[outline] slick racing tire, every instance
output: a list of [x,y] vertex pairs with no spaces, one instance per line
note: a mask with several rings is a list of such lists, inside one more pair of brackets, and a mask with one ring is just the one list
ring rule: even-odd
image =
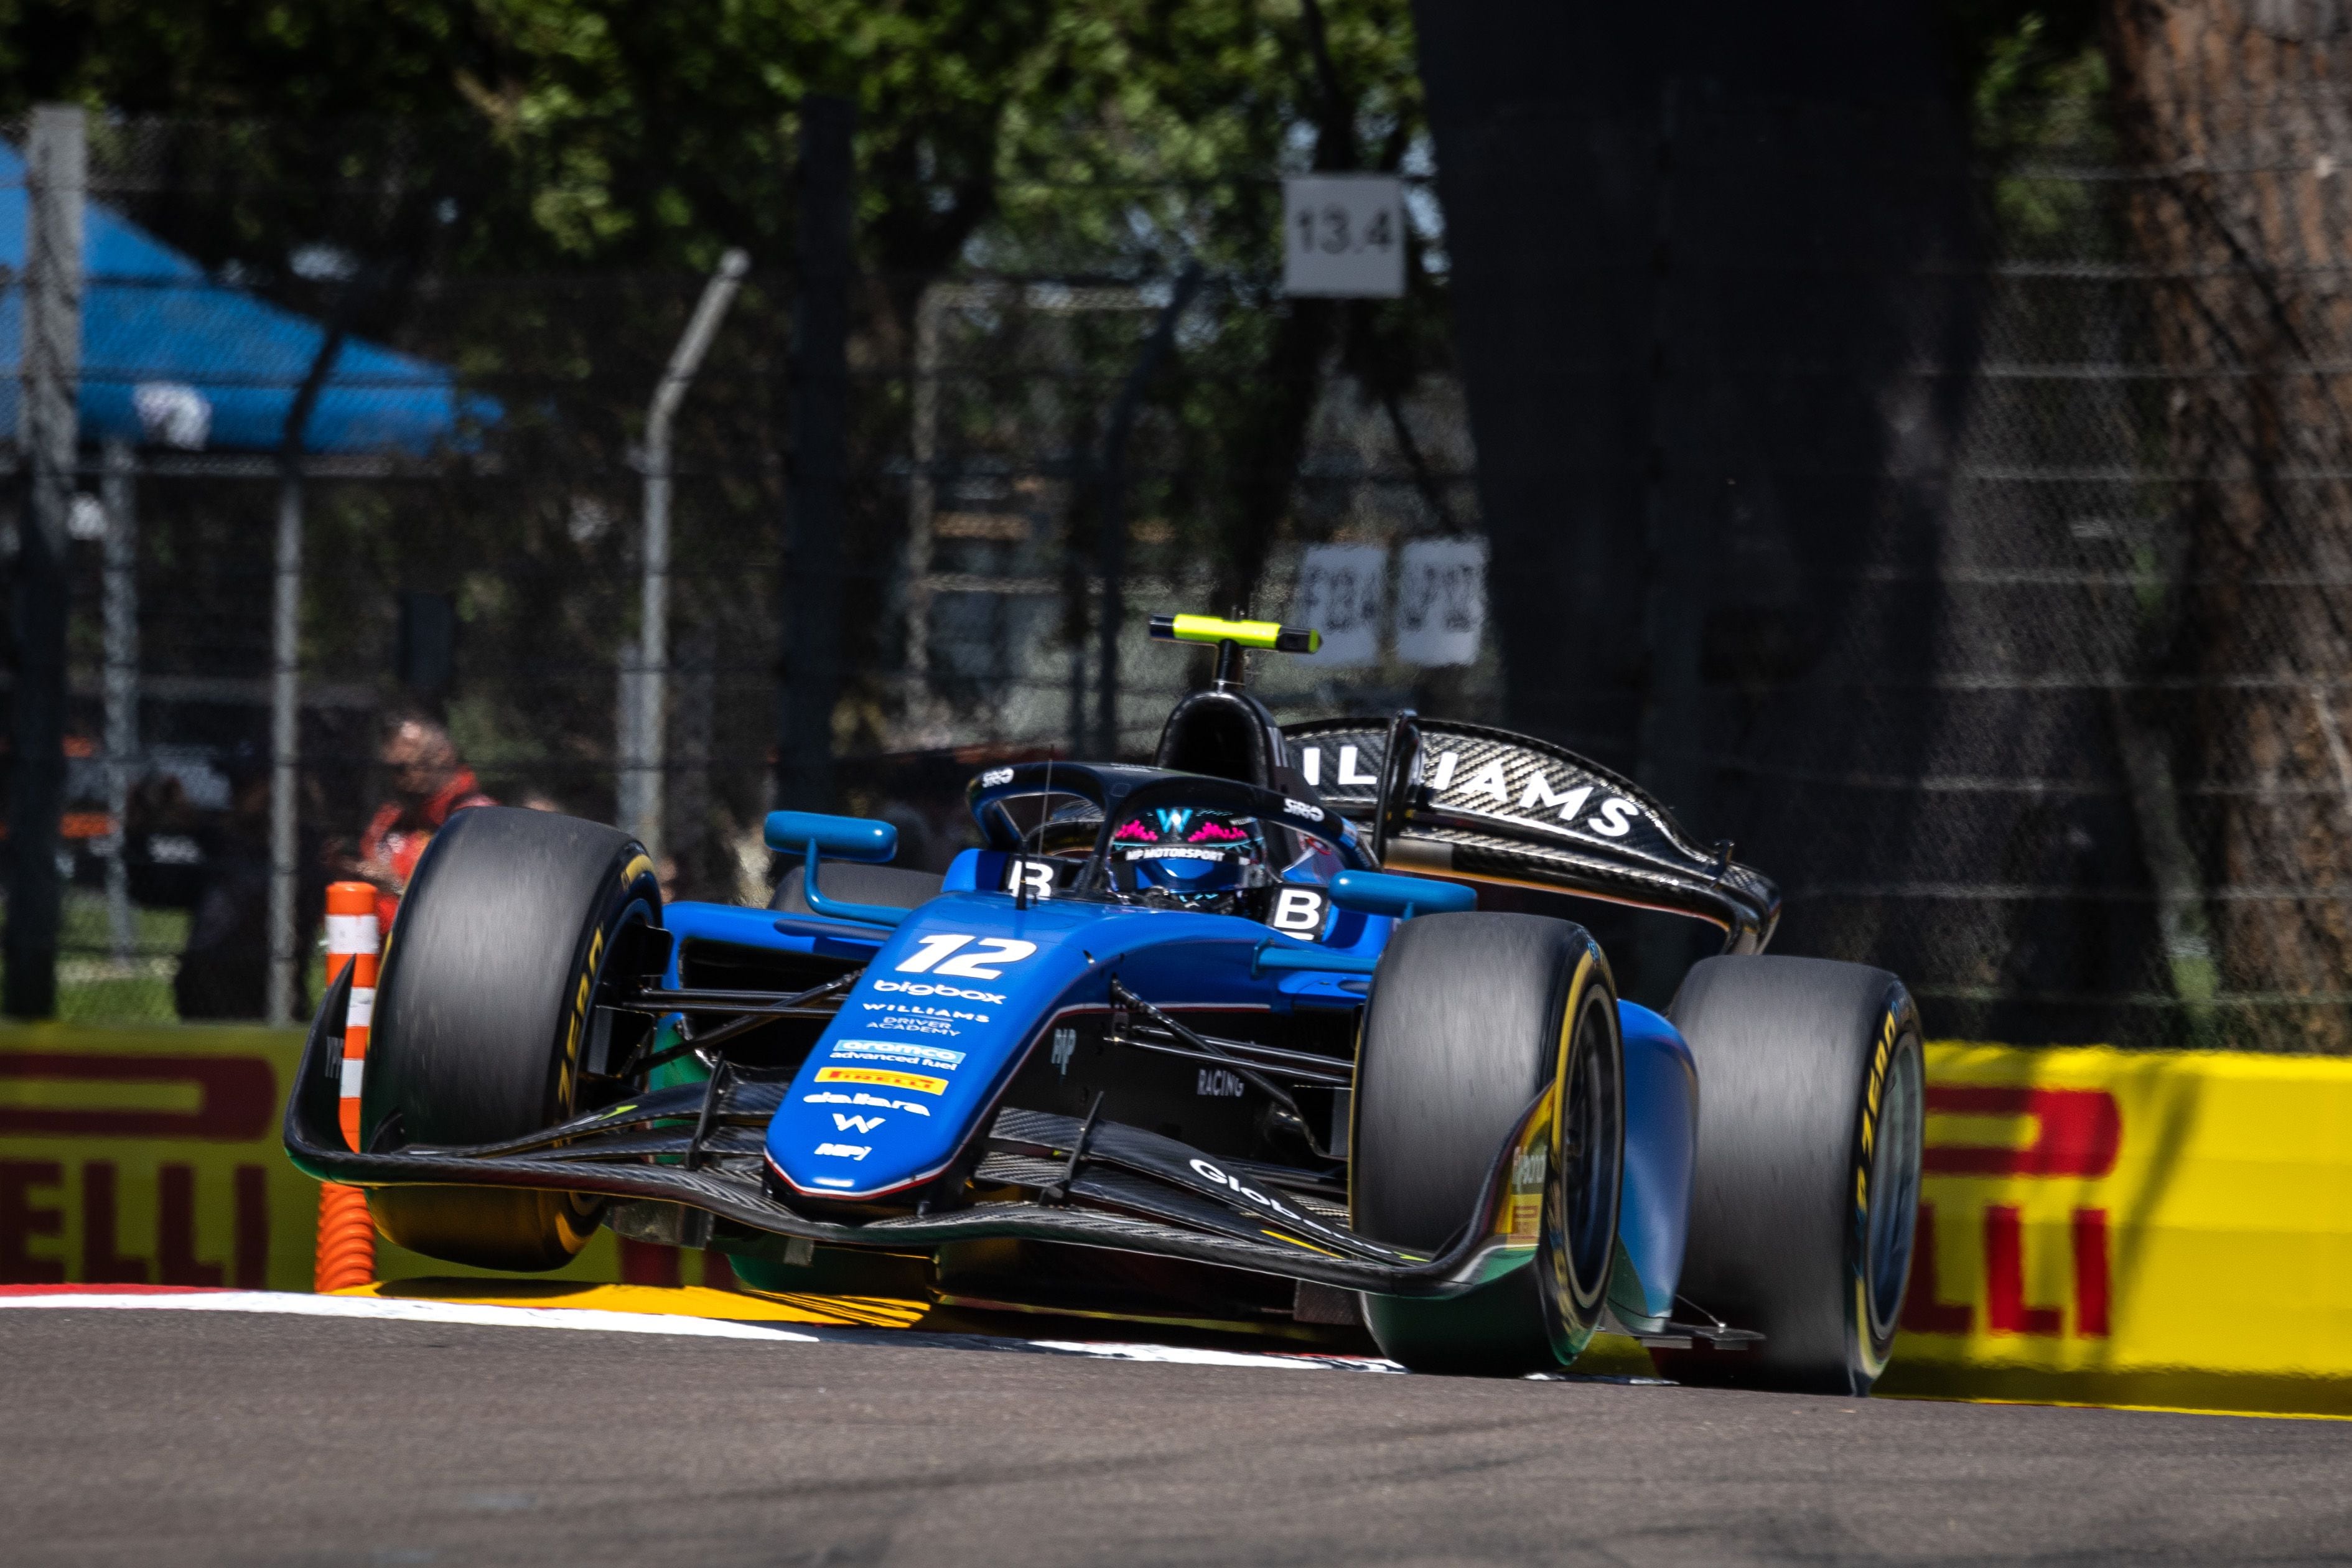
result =
[[[646,852],[625,833],[583,820],[529,810],[481,806],[456,814],[426,849],[403,903],[380,978],[362,1086],[362,1121],[364,1147],[387,1151],[412,1144],[468,1145],[512,1139],[563,1121],[582,1109],[579,1068],[604,960],[631,922],[659,925],[660,892]],[[499,1270],[539,1271],[564,1265],[594,1233],[601,1203],[582,1194],[497,1188],[405,1186],[370,1189],[369,1203],[378,1228],[393,1243],[445,1260]]]
[[1924,1110],[1924,1068],[1916,1009],[1899,978],[1885,971],[1846,963],[1771,956],[1721,956],[1699,963],[1684,980],[1670,1014],[1696,1057],[1700,1111],[1688,1245],[1679,1290],[1687,1302],[1735,1327],[1764,1333],[1761,1348],[1660,1355],[1666,1374],[1686,1383],[1864,1395],[1887,1363],[1907,1281],[1917,1205]]
[[1492,1164],[1532,1103],[1553,1096],[1539,1142],[1513,1158],[1514,1203],[1527,1202],[1537,1243],[1531,1262],[1455,1299],[1422,1300],[1367,1294],[1364,1318],[1385,1354],[1413,1371],[1507,1375],[1566,1366],[1580,1353],[1600,1321],[1616,1240],[1623,1154],[1623,1061],[1613,984],[1601,951],[1579,925],[1520,913],[1463,913],[1423,916],[1400,926],[1381,960],[1362,1027],[1351,1130],[1350,1198],[1353,1227],[1375,1240],[1433,1254],[1455,1241],[1476,1215]]

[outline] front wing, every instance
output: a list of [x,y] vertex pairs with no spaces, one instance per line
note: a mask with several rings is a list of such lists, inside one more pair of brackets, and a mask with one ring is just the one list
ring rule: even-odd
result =
[[1495,1154],[1479,1204],[1452,1244],[1434,1256],[1416,1255],[1352,1234],[1337,1205],[1278,1190],[1252,1166],[1213,1158],[1141,1129],[1010,1109],[995,1111],[977,1179],[1028,1195],[944,1212],[845,1224],[810,1217],[776,1200],[761,1181],[761,1134],[789,1083],[723,1068],[709,1086],[665,1089],[529,1137],[497,1144],[356,1152],[344,1144],[338,1116],[349,972],[330,987],[310,1029],[283,1126],[292,1163],[316,1179],[363,1186],[453,1185],[575,1191],[617,1201],[682,1205],[756,1234],[740,1249],[760,1252],[759,1237],[911,1254],[983,1237],[1046,1241],[1180,1258],[1378,1294],[1428,1298],[1456,1296],[1528,1261],[1536,1247],[1539,1191],[1515,1191],[1514,1173],[1542,1166],[1516,1157],[1548,1133],[1549,1099],[1538,1100]]

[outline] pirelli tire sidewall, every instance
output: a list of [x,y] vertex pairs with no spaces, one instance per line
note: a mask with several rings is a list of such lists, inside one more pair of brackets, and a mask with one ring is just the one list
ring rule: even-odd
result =
[[1852,1392],[1864,1394],[1887,1366],[1900,1323],[1916,1235],[1924,1141],[1925,1097],[1924,1045],[1916,1005],[1902,983],[1890,977],[1878,1008],[1879,1017],[1856,1125],[1853,1158],[1854,1194],[1849,1215],[1847,1321]]
[[[660,923],[660,892],[650,857],[631,837],[607,826],[548,813],[482,806],[453,816],[420,860],[386,951],[363,1084],[362,1133],[371,1149],[422,1143],[463,1145],[512,1139],[583,1110],[581,1067],[597,995],[618,934],[632,922]],[[593,1237],[604,1204],[588,1194],[502,1188],[389,1187],[370,1190],[377,1228],[394,1244],[453,1262],[502,1269],[541,1270],[562,1266]]]
[[1612,978],[1602,950],[1588,937],[1576,963],[1561,1022],[1559,1067],[1555,1076],[1542,1206],[1542,1241],[1537,1263],[1549,1334],[1560,1366],[1570,1365],[1581,1354],[1601,1325],[1614,1258],[1623,1186],[1625,1127],[1623,1047]]

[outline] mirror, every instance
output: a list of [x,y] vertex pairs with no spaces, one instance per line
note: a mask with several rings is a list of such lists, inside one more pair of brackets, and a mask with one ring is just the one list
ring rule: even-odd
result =
[[1469,911],[1476,907],[1475,890],[1458,884],[1391,873],[1349,870],[1335,875],[1328,889],[1332,900],[1339,908],[1360,913],[1409,918],[1420,914]]
[[797,811],[777,811],[766,816],[763,837],[768,847],[778,853],[801,854],[813,844],[819,854],[834,858],[871,863],[887,862],[895,857],[898,835],[895,826],[886,821]]
[[781,810],[767,815],[762,834],[769,847],[781,853],[804,856],[803,896],[810,910],[824,917],[895,927],[911,911],[902,909],[856,903],[825,897],[819,885],[819,858],[873,863],[887,862],[895,856],[898,834],[894,825],[880,820]]

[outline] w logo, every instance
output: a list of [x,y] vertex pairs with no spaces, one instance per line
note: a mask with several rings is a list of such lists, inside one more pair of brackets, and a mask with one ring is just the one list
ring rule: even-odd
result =
[[833,1117],[839,1131],[847,1131],[869,1132],[882,1124],[884,1118],[877,1116],[853,1115],[835,1112]]

